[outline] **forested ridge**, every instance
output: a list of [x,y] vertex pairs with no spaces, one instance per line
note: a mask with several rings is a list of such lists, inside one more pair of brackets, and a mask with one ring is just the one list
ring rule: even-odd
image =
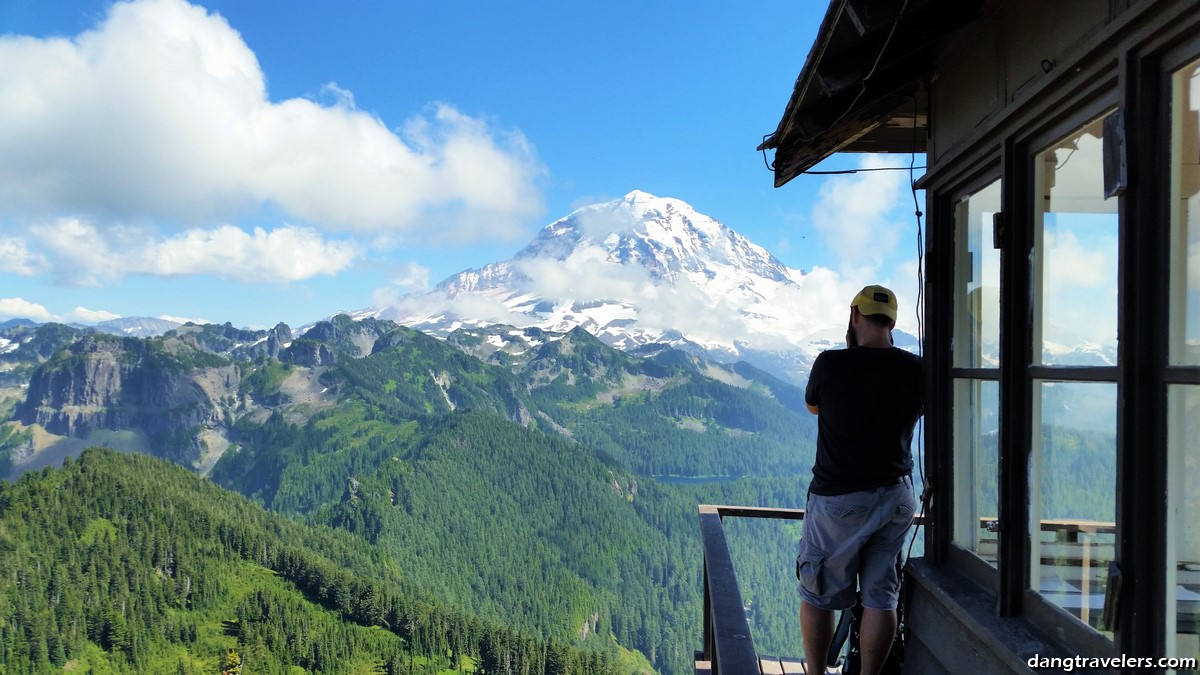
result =
[[[689,671],[700,640],[702,562],[695,509],[702,502],[798,506],[812,443],[796,405],[800,390],[759,372],[715,366],[666,348],[640,358],[614,350],[580,329],[559,337],[541,333],[541,347],[487,362],[455,346],[394,324],[337,317],[293,339],[287,326],[252,333],[227,326],[189,326],[143,342],[101,336],[87,350],[74,347],[83,336],[44,327],[20,347],[40,360],[34,376],[62,378],[78,391],[96,392],[85,381],[90,359],[130,360],[135,369],[181,372],[183,385],[212,387],[200,369],[219,365],[239,379],[213,399],[216,412],[205,420],[233,443],[208,474],[212,481],[294,520],[346,538],[403,581],[404,596],[424,598],[437,611],[598,658],[605,672],[652,669],[672,673]],[[791,580],[794,532],[741,547],[751,595],[782,596],[779,602],[755,604],[756,638],[765,645],[795,642]],[[262,606],[299,608],[312,598],[269,586],[225,607],[227,613],[247,616],[242,634],[260,650],[249,654],[259,663],[287,663],[320,673],[331,667],[298,654],[278,655],[291,643],[265,635],[250,641]],[[713,475],[727,478],[702,485],[664,485],[650,474]],[[115,643],[88,641],[96,653],[130,660],[137,655]],[[114,418],[92,393],[83,409],[99,426]],[[141,378],[111,385],[111,400],[131,401],[128,390],[151,380]],[[430,636],[399,647],[417,666]],[[10,448],[34,426],[7,425]],[[294,610],[264,610],[285,632],[293,622],[278,619]],[[214,579],[247,574],[227,566],[210,570]],[[185,452],[151,449],[179,463]],[[132,399],[156,397],[156,392],[139,391]],[[483,668],[482,653],[466,667]],[[199,650],[212,655],[214,641]]]
[[410,583],[403,568],[357,537],[335,529],[302,525],[272,514],[176,466],[143,456],[91,449],[61,469],[28,474],[15,484],[0,485],[0,673],[81,672],[211,673],[241,665],[243,672],[286,673],[294,666],[308,671],[338,673],[403,673],[465,668],[494,673],[600,673],[621,670],[617,648],[599,641],[585,650],[451,610]]

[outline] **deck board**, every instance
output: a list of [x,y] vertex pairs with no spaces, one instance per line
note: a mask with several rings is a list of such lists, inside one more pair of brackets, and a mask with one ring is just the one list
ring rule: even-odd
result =
[[[805,669],[805,661],[799,658],[791,657],[779,657],[764,655],[760,655],[759,662],[761,675],[808,675]],[[820,675],[825,674],[829,675],[841,673],[840,667],[832,669],[824,670],[816,669],[812,675]]]
[[781,658],[780,663],[784,675],[805,675],[804,667],[802,662],[800,659],[790,658]]
[[[805,663],[803,659],[792,657],[780,657],[760,655],[759,662],[761,675],[807,675],[805,668]],[[830,674],[841,673],[840,667],[835,669],[823,670],[816,670],[813,675],[818,675],[824,673]]]
[[764,675],[784,675],[783,668],[778,657],[768,656],[759,656],[760,672]]

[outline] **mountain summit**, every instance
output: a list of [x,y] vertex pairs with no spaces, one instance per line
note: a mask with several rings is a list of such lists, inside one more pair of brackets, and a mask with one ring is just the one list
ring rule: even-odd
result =
[[456,330],[500,324],[565,332],[579,325],[612,346],[627,350],[661,342],[725,361],[742,359],[801,378],[814,353],[830,344],[828,326],[818,325],[802,296],[806,273],[785,266],[767,250],[682,201],[634,191],[619,199],[584,207],[544,227],[531,243],[509,260],[455,274],[427,292],[405,296],[388,306],[356,314],[389,319],[442,337]]
[[544,228],[531,244],[517,254],[516,261],[531,258],[553,258],[564,262],[583,247],[598,247],[604,250],[608,262],[620,265],[636,264],[647,270],[652,278],[677,281],[681,275],[691,276],[693,282],[701,285],[722,276],[759,277],[783,283],[791,279],[789,270],[768,252],[712,218],[696,212],[694,208],[682,201],[658,197],[636,190],[619,200],[586,207]]

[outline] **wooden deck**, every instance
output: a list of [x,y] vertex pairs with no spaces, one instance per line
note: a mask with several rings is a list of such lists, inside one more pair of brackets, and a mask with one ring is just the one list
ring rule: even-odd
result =
[[[807,675],[803,660],[799,658],[767,656],[763,655],[758,657],[759,671],[760,675]],[[710,661],[698,660],[703,656],[698,652],[695,667],[696,675],[712,675],[712,665]],[[840,668],[824,671],[828,675],[841,674]]]
[[762,675],[806,675],[803,663],[801,659],[784,657],[764,656],[759,656],[760,671]]

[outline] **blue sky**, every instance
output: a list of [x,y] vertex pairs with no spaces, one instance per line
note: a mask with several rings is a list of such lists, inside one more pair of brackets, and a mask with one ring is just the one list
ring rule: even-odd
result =
[[[96,0],[5,0],[0,5],[0,317],[89,322],[119,316],[160,316],[267,327],[281,321],[297,326],[433,284],[453,273],[511,257],[543,226],[583,205],[617,198],[635,189],[684,200],[767,248],[791,268],[827,270],[831,297],[850,297],[845,289],[877,281],[892,284],[903,298],[915,291],[916,228],[906,172],[881,172],[837,177],[803,176],[776,190],[756,145],[775,128],[820,22],[825,2],[405,3],[152,0],[117,4]],[[909,165],[909,156],[831,158],[820,169]]]

